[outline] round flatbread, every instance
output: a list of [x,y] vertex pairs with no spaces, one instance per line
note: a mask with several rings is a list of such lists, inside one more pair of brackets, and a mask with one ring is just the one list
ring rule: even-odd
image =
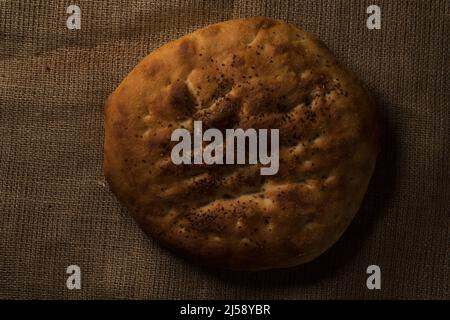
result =
[[[263,17],[257,17],[214,24],[166,44],[145,57],[123,81],[107,101],[105,111],[104,172],[112,191],[128,209],[143,230],[171,250],[198,263],[236,270],[257,270],[298,265],[312,260],[332,245],[343,233],[359,208],[374,168],[378,149],[378,135],[375,104],[354,74],[337,62],[331,52],[314,36],[288,23]],[[195,120],[202,121],[203,129],[216,128],[223,131],[229,128],[279,129],[279,171],[274,175],[260,175],[261,164],[173,164],[170,151],[177,142],[171,141],[171,133],[179,127],[192,131]]]

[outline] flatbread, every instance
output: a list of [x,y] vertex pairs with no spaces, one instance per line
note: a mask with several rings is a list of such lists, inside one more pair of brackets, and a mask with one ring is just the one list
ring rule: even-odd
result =
[[[236,270],[257,270],[293,266],[310,261],[325,251],[341,236],[359,208],[373,172],[378,151],[378,134],[375,103],[361,83],[352,72],[337,62],[334,56],[315,36],[285,22],[261,17],[222,22],[206,27],[165,45],[145,57],[123,81],[107,100],[105,115],[104,172],[111,189],[126,207],[143,230],[164,246],[196,263]],[[171,160],[171,149],[177,143],[171,141],[171,134],[176,127],[192,130],[194,120],[202,120],[204,128],[255,128],[280,129],[280,161],[278,174],[261,176],[259,164],[222,165],[188,164],[175,165]]]

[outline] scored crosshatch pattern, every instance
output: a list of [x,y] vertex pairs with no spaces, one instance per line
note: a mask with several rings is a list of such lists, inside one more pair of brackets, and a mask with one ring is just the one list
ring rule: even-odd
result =
[[[66,29],[66,8],[71,1],[30,1],[0,1],[0,212],[0,298],[281,298],[449,298],[449,218],[448,214],[450,170],[449,163],[450,96],[448,75],[450,71],[450,39],[447,35],[450,25],[450,3],[446,1],[255,1],[76,1],[82,11],[81,31]],[[197,267],[160,248],[143,234],[107,188],[102,172],[103,132],[103,105],[106,98],[135,65],[148,53],[162,44],[208,24],[234,18],[262,15],[289,21],[319,36],[343,63],[351,67],[368,86],[378,100],[382,128],[381,149],[376,169],[361,209],[347,231],[334,247],[312,263],[295,268],[250,274],[219,271]],[[66,266],[78,264],[82,272],[82,290],[70,291],[65,288]],[[371,4],[381,5],[382,30],[367,30],[366,25],[366,8]],[[382,290],[366,289],[366,267],[375,263],[381,267]]]

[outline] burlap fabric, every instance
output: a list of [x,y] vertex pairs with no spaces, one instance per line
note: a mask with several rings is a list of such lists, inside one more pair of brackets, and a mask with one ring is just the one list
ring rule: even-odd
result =
[[[0,298],[254,298],[295,299],[358,298],[450,298],[449,288],[450,120],[450,1],[418,1],[260,1],[75,1],[0,1]],[[110,192],[102,174],[103,101],[143,56],[164,43],[208,24],[234,18],[258,15],[284,19],[318,35],[335,53],[338,58],[353,69],[366,83],[379,101],[382,149],[373,178],[361,210],[345,234],[334,247],[314,262],[296,268],[250,274],[210,270],[192,265],[162,249],[143,234]],[[82,271],[82,289],[69,291],[65,286],[66,266],[78,264]],[[367,30],[366,25],[366,7],[371,4],[379,4],[382,12],[382,30]],[[382,290],[366,289],[366,267],[372,264],[380,265],[382,273]],[[71,4],[78,4],[82,11],[81,31],[68,30],[66,8]]]

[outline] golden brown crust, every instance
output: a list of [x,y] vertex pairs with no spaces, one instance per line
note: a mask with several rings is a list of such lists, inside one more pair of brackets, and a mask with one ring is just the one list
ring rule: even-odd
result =
[[[258,17],[215,24],[171,42],[156,50],[141,61],[109,98],[105,107],[104,171],[112,190],[130,211],[143,230],[171,249],[200,263],[231,269],[253,270],[293,266],[312,260],[333,244],[345,230],[359,207],[373,171],[378,150],[375,104],[356,77],[339,63],[317,37],[281,21]],[[170,159],[171,146],[170,137],[173,130],[182,126],[192,131],[193,120],[202,120],[204,128],[280,128],[280,170],[275,176],[261,176],[258,165],[174,165]]]

